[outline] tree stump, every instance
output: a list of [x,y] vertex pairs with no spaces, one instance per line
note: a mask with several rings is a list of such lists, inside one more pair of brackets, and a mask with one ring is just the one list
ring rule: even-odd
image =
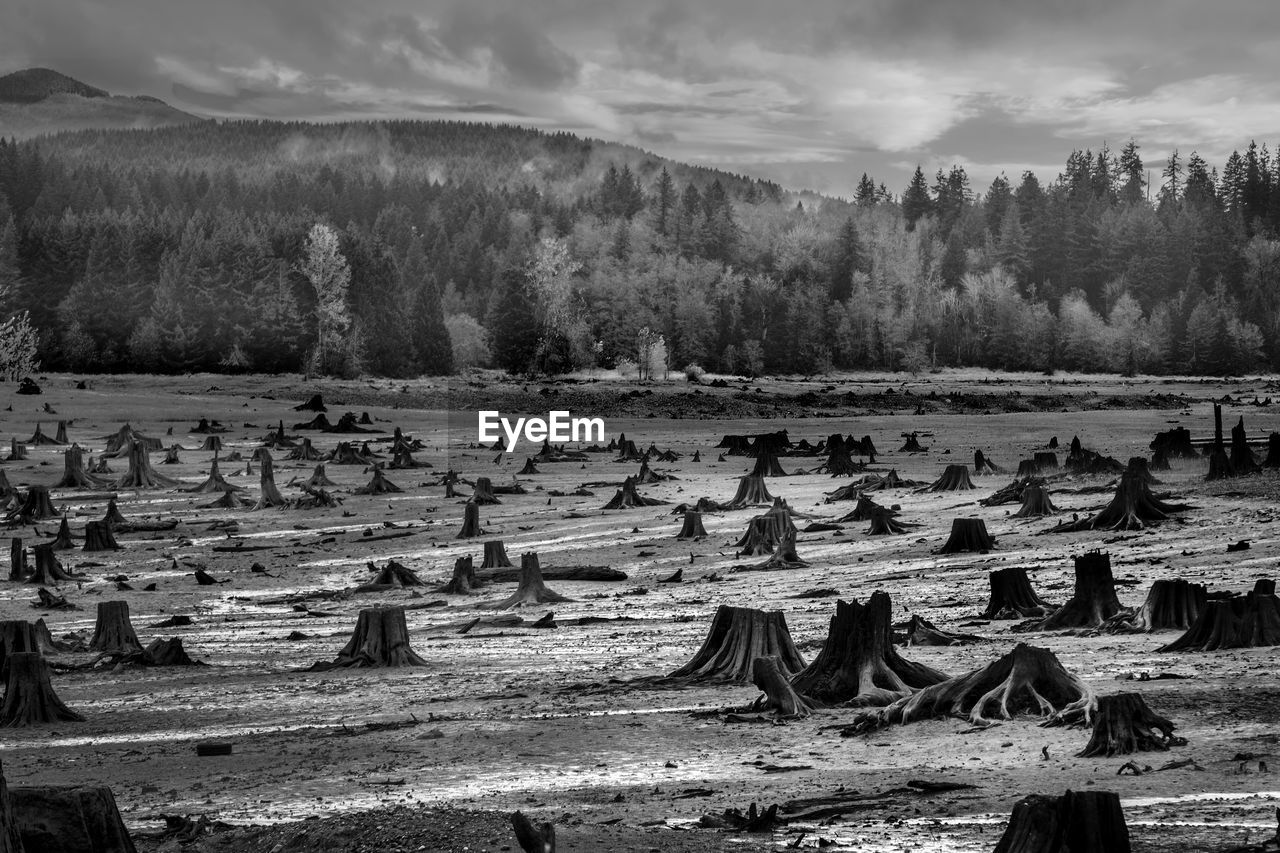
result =
[[54,439],[50,438],[42,432],[42,425],[38,422],[35,428],[35,432],[25,443],[32,446],[54,445],[59,443]]
[[1273,432],[1268,435],[1268,450],[1265,458],[1261,464],[1262,467],[1268,469],[1280,468],[1280,433]]
[[1248,445],[1246,430],[1241,416],[1236,426],[1231,429],[1231,443],[1229,459],[1231,468],[1236,476],[1250,475],[1258,473],[1262,470],[1253,452]]
[[783,612],[720,605],[713,618],[708,634],[700,648],[689,662],[674,671],[663,680],[750,683],[753,663],[759,657],[776,657],[778,669],[787,675],[803,670],[804,663],[792,641]]
[[64,515],[60,522],[58,531],[54,539],[49,543],[54,550],[69,550],[74,548],[74,542],[72,538],[67,517]]
[[58,517],[60,513],[54,508],[47,487],[38,485],[31,485],[20,505],[9,513],[8,518],[25,524],[34,521],[45,520]]
[[8,659],[11,654],[26,653],[42,654],[43,650],[35,625],[25,620],[0,620],[0,682],[8,679]]
[[1065,715],[1051,724],[1077,725],[1093,725],[1090,741],[1076,757],[1110,757],[1144,751],[1166,751],[1173,746],[1185,745],[1185,739],[1173,735],[1175,724],[1150,709],[1140,693],[1129,692],[1098,697],[1096,707],[1092,711],[1092,721],[1088,720],[1082,712]]
[[976,488],[971,480],[967,466],[959,464],[946,465],[942,475],[928,487],[927,491],[936,492],[967,490],[971,490]]
[[1037,474],[1041,476],[1058,472],[1060,465],[1056,452],[1051,451],[1038,451],[1033,454],[1033,460],[1036,466]]
[[684,515],[682,528],[677,536],[677,540],[683,540],[705,538],[707,534],[702,521],[702,513],[694,510],[686,510]]
[[1073,597],[1060,608],[1032,628],[1032,630],[1053,630],[1087,628],[1098,628],[1122,609],[1115,590],[1109,554],[1092,550],[1074,558],[1075,584]]
[[518,473],[520,475],[528,476],[535,475],[540,473],[535,464],[533,459],[527,457],[524,465]]
[[113,484],[115,488],[134,488],[138,489],[167,488],[179,485],[178,481],[156,472],[151,468],[146,441],[134,440],[130,446],[128,457],[128,471]]
[[793,526],[783,532],[768,559],[764,562],[756,566],[750,567],[754,570],[782,570],[804,568],[811,565],[799,557],[796,550],[796,538],[797,532]]
[[1024,568],[1010,567],[989,572],[990,596],[988,604],[981,617],[987,619],[1013,619],[1045,616],[1057,609],[1039,597],[1032,588]]
[[84,717],[66,707],[57,696],[52,687],[48,665],[38,651],[8,654],[7,663],[9,669],[4,700],[0,708],[0,727],[22,727],[47,723],[83,721]]
[[12,811],[11,797],[4,775],[2,766],[0,766],[0,853],[24,853],[24,850],[17,820]]
[[1115,495],[1109,505],[1091,517],[1061,524],[1046,531],[1052,533],[1091,530],[1106,530],[1111,531],[1144,529],[1151,524],[1168,519],[1172,514],[1188,510],[1190,506],[1165,503],[1152,495],[1147,479],[1149,471],[1131,466],[1121,475]]
[[68,425],[66,420],[59,420],[57,428],[54,443],[60,445],[65,445],[69,444],[67,428]]
[[215,456],[212,460],[209,475],[203,482],[198,485],[184,490],[190,493],[224,493],[228,491],[243,491],[242,487],[230,483],[219,473],[219,459]]
[[1019,461],[1015,477],[1017,480],[1021,480],[1039,476],[1040,472],[1038,467],[1033,459],[1024,459]]
[[318,488],[331,487],[337,485],[327,475],[324,462],[316,465],[312,475],[306,482],[306,485],[312,488]]
[[898,654],[892,643],[891,602],[887,592],[875,591],[863,606],[856,601],[837,601],[824,645],[811,664],[793,677],[792,686],[803,696],[824,704],[885,705],[922,688],[946,680],[946,675],[927,666],[909,661]]
[[1213,480],[1234,477],[1236,473],[1231,463],[1231,459],[1226,450],[1223,439],[1221,406],[1215,403],[1213,407],[1215,426],[1215,432],[1214,441],[1209,452],[1209,469],[1206,479]]
[[10,452],[7,457],[7,461],[18,461],[27,459],[27,448],[25,444],[18,442],[17,438],[11,438]]
[[158,638],[150,643],[141,653],[142,661],[146,666],[191,666],[202,665],[186,653],[181,636],[166,639]]
[[67,572],[56,558],[52,543],[43,543],[33,546],[35,568],[33,573],[26,581],[27,583],[45,585],[54,584],[58,582],[76,580],[77,577]]
[[851,476],[862,470],[863,466],[853,460],[849,447],[842,442],[838,443],[828,442],[828,453],[825,464],[818,470],[824,471],[834,477],[841,476]]
[[1021,508],[1012,516],[1016,518],[1038,518],[1057,514],[1059,510],[1051,501],[1048,490],[1042,485],[1038,483],[1028,483],[1023,490],[1023,502]]
[[763,478],[767,476],[782,477],[788,476],[787,472],[783,469],[774,453],[766,450],[761,452],[756,456],[756,460],[750,476]]
[[474,594],[479,585],[476,575],[472,556],[458,556],[455,563],[450,581],[438,589],[437,592],[449,594],[464,595]]
[[203,504],[203,508],[232,509],[237,509],[256,506],[255,504],[239,494],[238,493],[238,487],[229,487],[224,490],[221,497],[207,504]]
[[339,668],[371,668],[413,666],[426,666],[427,662],[413,651],[410,645],[404,607],[363,608],[359,613],[357,623],[350,640],[333,662],[315,664],[310,668],[314,671],[323,671]]
[[320,459],[322,455],[313,447],[310,437],[303,437],[298,445],[292,448],[285,458],[296,461],[316,461]]
[[110,524],[105,521],[90,521],[86,523],[83,551],[94,552],[112,550],[119,550],[121,546],[115,541]]
[[986,473],[999,474],[1004,470],[987,458],[979,448],[974,455],[974,475],[981,475]]
[[30,572],[26,550],[23,545],[23,540],[19,537],[12,537],[11,542],[11,565],[9,575],[9,581],[23,581]]
[[69,446],[64,453],[64,472],[59,481],[52,488],[103,488],[107,486],[109,481],[91,474],[85,470],[83,449],[78,444]]
[[995,547],[995,540],[987,532],[984,520],[979,518],[958,518],[953,520],[950,536],[938,553],[949,554],[963,552],[973,552],[984,553],[991,550]]
[[609,510],[650,506],[665,505],[666,501],[646,497],[639,495],[636,489],[636,481],[634,477],[627,477],[614,496],[602,509]]
[[89,647],[92,651],[115,653],[141,652],[142,648],[130,620],[128,603],[124,601],[105,601],[98,603],[95,631]]
[[547,588],[544,581],[537,553],[526,553],[521,555],[521,568],[517,591],[507,598],[488,607],[495,609],[508,609],[525,606],[535,606],[548,603],[568,602],[573,600]]
[[16,786],[10,789],[13,811],[26,853],[135,853],[135,847],[124,824],[110,788],[101,786],[64,785],[60,786]]
[[370,482],[363,487],[356,489],[354,493],[362,495],[379,495],[393,493],[399,493],[403,491],[400,487],[385,478],[380,468],[374,468]]
[[896,519],[897,512],[878,505],[872,504],[869,520],[870,524],[867,531],[868,535],[876,536],[883,535],[900,535],[906,533],[909,525]]
[[127,523],[126,519],[119,510],[114,497],[108,500],[106,511],[101,521],[114,531],[116,527]]
[[857,502],[853,510],[837,520],[838,523],[851,522],[871,521],[878,512],[885,512],[896,518],[899,512],[884,507],[876,503],[871,499],[863,495],[857,495]]
[[905,440],[903,445],[898,452],[919,453],[927,452],[928,448],[921,446],[918,440],[918,434],[914,432],[908,434],[904,433]]
[[181,464],[180,452],[183,448],[178,444],[175,443],[165,450],[165,455],[160,464],[170,465],[177,464]]
[[223,443],[220,437],[216,435],[208,435],[198,449],[202,451],[218,453],[223,449]]
[[843,733],[850,735],[863,733],[889,724],[907,724],[915,721],[954,715],[964,716],[975,726],[989,726],[996,720],[1008,720],[1021,713],[1046,718],[1092,707],[1095,700],[1092,693],[1084,683],[1065,669],[1051,651],[1019,643],[1012,651],[987,666],[925,687],[912,695],[897,700],[880,711],[863,714]]
[[375,576],[366,586],[376,587],[399,588],[421,586],[426,585],[416,573],[392,559],[382,568],[378,569],[370,562],[370,569],[376,572]]
[[258,500],[254,505],[255,511],[271,507],[287,507],[288,503],[280,493],[274,479],[274,461],[270,454],[265,448],[261,448],[260,469],[260,494]]
[[739,479],[739,486],[733,499],[724,506],[729,509],[738,509],[749,505],[772,504],[773,497],[768,491],[763,477],[748,475]]
[[756,703],[756,710],[770,711],[777,719],[799,719],[808,717],[815,708],[813,704],[796,692],[792,686],[777,657],[773,656],[762,656],[754,659],[752,663],[752,683],[765,694],[764,699]]
[[508,567],[513,566],[505,550],[504,543],[500,540],[492,540],[483,543],[483,557],[481,569]]
[[1068,791],[1062,796],[1029,795],[1014,805],[1010,821],[996,847],[994,853],[1095,853],[1130,853],[1129,835],[1118,794],[1102,791],[1076,792]]
[[1205,586],[1180,579],[1159,579],[1154,582],[1142,606],[1136,611],[1126,610],[1116,614],[1106,623],[1106,630],[1114,632],[1149,632],[1172,629],[1186,630],[1193,624],[1207,602]]
[[456,538],[472,538],[483,535],[486,531],[480,527],[479,514],[479,505],[475,502],[469,500],[464,507],[464,521],[461,529]]
[[1254,591],[1246,595],[1224,600],[1207,601],[1194,622],[1182,636],[1157,650],[1162,652],[1181,651],[1213,651],[1221,649],[1280,646],[1280,600],[1274,594]]
[[512,814],[511,819],[517,841],[524,853],[556,853],[555,828],[550,822],[544,823],[535,828],[529,820],[522,812],[517,811]]
[[751,519],[743,536],[734,544],[738,554],[748,556],[761,556],[771,554],[785,534],[795,529],[789,515],[784,512],[776,512],[772,510]]

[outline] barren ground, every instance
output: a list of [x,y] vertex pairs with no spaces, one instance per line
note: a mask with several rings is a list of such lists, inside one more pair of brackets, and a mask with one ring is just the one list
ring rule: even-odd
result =
[[[1264,378],[1226,383],[949,375],[922,379],[855,378],[845,383],[740,383],[719,390],[589,383],[545,386],[310,381],[295,377],[91,377],[43,377],[43,396],[8,396],[0,426],[19,441],[68,418],[70,438],[96,454],[121,423],[192,449],[202,440],[188,432],[201,416],[222,421],[227,449],[249,455],[272,425],[310,420],[292,407],[320,390],[334,422],[343,411],[368,411],[385,438],[396,425],[428,446],[417,457],[435,468],[387,472],[404,494],[372,498],[350,494],[370,477],[360,466],[327,466],[344,505],[331,511],[201,509],[213,495],[120,491],[117,503],[128,521],[180,518],[175,531],[120,535],[120,552],[61,551],[62,564],[88,577],[61,590],[80,611],[34,610],[32,586],[0,584],[0,619],[45,617],[55,636],[91,632],[97,601],[126,599],[142,641],[177,635],[206,666],[56,674],[55,689],[87,722],[2,732],[0,753],[10,785],[81,782],[109,785],[143,850],[180,848],[149,839],[163,814],[205,815],[237,826],[181,848],[195,851],[513,850],[506,814],[516,807],[557,824],[562,851],[817,849],[875,851],[984,851],[992,849],[1014,802],[1026,794],[1094,786],[1120,793],[1137,850],[1220,850],[1273,831],[1280,783],[1258,760],[1279,768],[1280,685],[1274,648],[1187,654],[1155,653],[1173,634],[1108,636],[1013,635],[1011,621],[964,627],[991,642],[963,647],[905,649],[905,656],[954,674],[988,663],[1023,638],[1049,648],[1099,693],[1136,689],[1190,741],[1168,753],[1133,755],[1141,766],[1192,758],[1199,767],[1117,776],[1124,759],[1076,759],[1088,734],[1019,720],[975,732],[962,720],[924,722],[845,739],[834,728],[853,714],[837,708],[788,725],[726,724],[713,710],[750,703],[755,688],[663,688],[609,683],[670,672],[695,652],[718,603],[781,609],[806,660],[820,648],[835,599],[799,596],[818,587],[861,600],[879,588],[892,594],[895,621],[917,612],[946,629],[972,622],[987,600],[989,570],[1025,565],[1038,592],[1057,604],[1070,596],[1073,555],[1094,547],[1110,551],[1123,604],[1139,605],[1153,579],[1183,577],[1219,590],[1242,590],[1275,573],[1280,543],[1276,474],[1207,485],[1204,461],[1175,462],[1158,487],[1196,506],[1180,520],[1138,533],[1037,535],[1054,522],[1011,520],[1013,508],[977,505],[1012,475],[977,477],[977,491],[927,495],[906,488],[877,497],[923,526],[904,536],[867,538],[864,523],[799,537],[798,550],[812,567],[790,572],[734,572],[734,543],[758,509],[704,516],[707,540],[678,543],[672,506],[604,512],[614,486],[591,487],[594,497],[547,497],[591,481],[619,482],[638,468],[607,453],[519,478],[530,492],[481,509],[481,522],[513,558],[534,550],[545,567],[605,564],[629,574],[623,583],[549,582],[574,602],[555,606],[556,630],[525,628],[546,610],[521,613],[526,626],[459,629],[513,589],[504,583],[471,598],[412,591],[288,600],[295,595],[348,589],[367,579],[366,563],[397,559],[434,585],[447,580],[456,556],[479,553],[481,540],[456,540],[464,499],[445,499],[435,480],[445,467],[507,483],[536,446],[498,460],[443,411],[450,406],[539,414],[551,407],[606,417],[609,433],[682,454],[679,462],[650,464],[680,479],[640,488],[667,501],[728,500],[754,460],[713,451],[723,434],[788,429],[793,440],[870,434],[882,455],[873,469],[931,482],[948,461],[971,463],[975,448],[1009,470],[1055,436],[1119,458],[1148,453],[1151,435],[1177,421],[1201,438],[1211,434],[1211,402],[1229,394],[1227,425],[1243,414],[1252,439],[1280,429],[1280,407],[1250,405],[1276,391]],[[414,647],[431,665],[407,670],[297,671],[336,656],[363,606],[405,604]],[[877,793],[837,817],[753,838],[694,827],[702,814],[843,792]],[[803,475],[769,479],[769,489],[818,521],[839,518],[853,506],[821,499],[846,480]],[[955,516],[981,516],[999,546],[988,555],[936,556]],[[1053,499],[1066,514],[1091,512],[1109,500],[1105,477],[1054,480]],[[2,468],[14,486],[56,482],[63,448],[42,446]],[[103,513],[106,494],[54,491],[75,532]],[[194,485],[204,478],[212,454],[187,449],[180,464],[155,468]],[[930,796],[895,792],[912,780],[969,782],[977,788]],[[313,465],[275,455],[278,486],[309,472]],[[231,740],[233,756],[196,757],[196,741]],[[920,431],[927,454],[896,453],[906,430]],[[191,627],[152,627],[175,613],[193,616]],[[819,465],[817,457],[783,457],[787,471]],[[1184,680],[1126,681],[1143,673],[1188,675]],[[346,436],[308,434],[322,452]],[[197,565],[226,583],[196,586]],[[238,533],[209,530],[210,521],[235,519]],[[108,577],[122,574],[137,591],[120,592]],[[684,584],[656,584],[683,566]],[[256,475],[233,478],[256,493]],[[421,725],[366,728],[416,718]],[[1251,549],[1227,553],[1242,538]]]

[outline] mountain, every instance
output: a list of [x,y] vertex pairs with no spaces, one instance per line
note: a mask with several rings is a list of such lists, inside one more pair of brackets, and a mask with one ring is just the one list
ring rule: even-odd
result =
[[86,129],[149,129],[199,122],[200,118],[172,107],[160,100],[149,96],[116,96],[53,70],[44,68],[29,68],[0,77],[0,137],[23,139],[45,134]]

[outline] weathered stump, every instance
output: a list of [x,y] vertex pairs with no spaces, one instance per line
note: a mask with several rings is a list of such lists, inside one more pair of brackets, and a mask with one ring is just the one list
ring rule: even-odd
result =
[[609,510],[661,505],[665,505],[667,501],[640,496],[636,489],[636,481],[634,477],[627,477],[619,488],[615,495],[602,509]]
[[33,546],[35,568],[33,573],[25,582],[44,585],[65,581],[76,580],[77,577],[67,572],[56,558],[52,543],[44,543]]
[[426,666],[427,662],[415,653],[410,645],[404,607],[380,607],[360,610],[356,626],[349,642],[340,652],[334,661],[317,663],[310,668],[316,672],[339,668],[368,668],[414,666]]
[[708,634],[700,648],[690,661],[667,676],[667,680],[750,683],[753,663],[759,657],[775,657],[780,670],[789,675],[804,669],[804,663],[792,641],[783,612],[720,605],[713,618]]
[[483,557],[481,569],[508,567],[513,566],[505,550],[504,543],[500,540],[492,540],[483,543]]
[[763,477],[748,475],[740,478],[737,491],[733,499],[726,504],[726,508],[735,509],[751,505],[772,503],[773,497],[768,491]]
[[11,542],[11,562],[9,576],[9,581],[23,581],[30,572],[27,552],[20,537],[12,537]]
[[1051,724],[1092,726],[1091,739],[1077,757],[1109,757],[1143,751],[1166,751],[1173,746],[1185,745],[1185,739],[1172,735],[1175,727],[1171,721],[1152,711],[1141,694],[1129,692],[1098,697],[1096,707],[1091,709],[1092,720],[1082,711],[1065,714]]
[[124,824],[110,787],[81,785],[60,785],[56,786],[16,786],[10,789],[13,811],[26,853],[135,853],[135,847]]
[[135,488],[140,489],[167,488],[179,485],[177,480],[155,472],[150,465],[148,446],[143,440],[134,440],[129,447],[127,473],[114,482],[114,488]]
[[393,493],[399,493],[403,491],[400,487],[385,478],[384,474],[380,468],[374,468],[370,482],[363,487],[356,489],[353,493],[363,495],[379,495]]
[[473,558],[469,555],[457,557],[450,581],[441,587],[437,591],[441,593],[463,595],[473,595],[479,585],[474,566]]
[[64,453],[64,469],[62,477],[54,484],[52,488],[103,488],[107,486],[109,481],[89,473],[85,470],[83,449],[78,444],[69,446]]
[[994,853],[1095,853],[1130,853],[1129,835],[1118,794],[1102,791],[1074,792],[1068,790],[1062,797],[1030,795],[1015,804],[1009,823],[995,849]]
[[995,539],[988,534],[983,518],[958,518],[953,520],[950,536],[938,553],[949,554],[963,552],[975,552],[984,553],[995,548]]
[[1126,609],[1112,617],[1106,624],[1106,630],[1116,632],[1148,632],[1171,629],[1186,630],[1193,624],[1207,602],[1205,586],[1180,579],[1159,579],[1154,582],[1142,606],[1135,611]]
[[0,727],[22,727],[47,723],[83,721],[84,717],[68,708],[58,697],[52,687],[48,665],[37,651],[10,654],[7,659],[8,675],[4,700],[0,708]]
[[967,466],[960,464],[946,465],[942,475],[928,487],[928,491],[935,492],[967,490],[971,490],[976,488],[971,480]]
[[1039,483],[1032,482],[1027,484],[1023,491],[1023,502],[1021,508],[1012,516],[1016,518],[1038,518],[1057,514],[1059,510],[1051,501],[1048,490]]
[[676,538],[679,540],[705,538],[707,533],[703,525],[702,517],[702,513],[692,510],[687,510],[684,515],[683,524],[681,530]]
[[462,527],[456,538],[472,538],[483,535],[486,531],[480,527],[479,514],[479,505],[473,501],[468,501],[464,507],[464,519]]
[[990,596],[988,604],[981,617],[987,619],[1013,619],[1044,616],[1054,611],[1055,607],[1039,597],[1032,588],[1025,569],[1018,567],[1010,567],[989,572]]
[[1075,584],[1073,597],[1060,608],[1035,626],[1033,630],[1053,630],[1087,628],[1098,628],[1122,609],[1116,593],[1109,554],[1092,550],[1074,558]]
[[121,546],[115,540],[110,524],[105,521],[90,521],[86,523],[83,551],[94,552],[112,550],[119,550]]
[[495,609],[507,609],[525,606],[536,606],[541,604],[572,601],[572,599],[555,592],[546,587],[543,577],[537,553],[526,553],[521,555],[521,568],[517,590],[510,597],[489,606]]
[[535,827],[523,813],[517,811],[512,814],[511,819],[517,841],[524,853],[556,853],[555,830],[553,824],[547,822]]
[[927,666],[909,661],[898,654],[892,643],[891,602],[887,592],[875,591],[863,606],[856,601],[837,601],[822,650],[808,666],[794,676],[791,684],[800,694],[823,704],[885,705],[922,688],[946,680],[946,675]]
[[814,704],[796,692],[776,656],[756,657],[752,663],[752,683],[765,694],[763,700],[757,702],[755,709],[769,711],[778,719],[800,719],[808,716],[815,708]]
[[97,604],[97,615],[94,634],[89,646],[92,651],[114,653],[124,653],[139,652],[143,649],[130,620],[128,603],[124,601],[104,601]]

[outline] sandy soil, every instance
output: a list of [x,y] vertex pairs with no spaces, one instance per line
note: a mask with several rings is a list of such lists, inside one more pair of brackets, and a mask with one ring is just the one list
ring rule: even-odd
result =
[[[119,553],[61,552],[62,563],[88,577],[61,590],[81,611],[37,611],[32,586],[0,583],[0,619],[45,617],[55,635],[91,632],[97,601],[125,599],[141,639],[176,636],[209,667],[70,672],[54,677],[58,694],[88,721],[2,733],[0,752],[10,784],[90,782],[109,785],[138,837],[159,830],[161,815],[205,815],[237,826],[182,850],[513,850],[504,814],[518,808],[556,824],[567,850],[768,850],[785,848],[876,851],[980,851],[992,849],[1013,803],[1025,794],[1095,786],[1121,794],[1137,850],[1218,850],[1272,833],[1280,784],[1258,761],[1275,765],[1280,689],[1273,648],[1178,655],[1154,651],[1173,635],[1100,636],[1014,635],[1009,621],[964,627],[991,642],[967,647],[911,648],[903,654],[952,674],[983,665],[1023,638],[1050,648],[1097,691],[1139,690],[1190,742],[1170,752],[1135,756],[1141,766],[1193,758],[1199,767],[1117,776],[1124,759],[1076,759],[1087,735],[1019,720],[976,732],[959,720],[924,722],[848,739],[834,729],[853,714],[836,708],[787,725],[726,724],[716,710],[750,703],[754,687],[674,689],[612,683],[668,672],[693,655],[719,603],[785,610],[792,634],[807,659],[820,647],[835,600],[800,596],[817,587],[861,600],[878,588],[891,593],[897,621],[917,612],[946,629],[972,622],[985,603],[989,570],[1024,565],[1041,595],[1056,603],[1069,597],[1073,555],[1094,547],[1110,551],[1124,604],[1138,605],[1155,578],[1184,577],[1219,589],[1242,590],[1273,573],[1280,546],[1276,475],[1206,485],[1201,461],[1177,463],[1160,487],[1197,506],[1179,521],[1137,533],[1040,535],[1052,522],[1013,520],[1010,508],[977,505],[1011,476],[982,476],[974,492],[931,494],[902,489],[879,497],[922,526],[905,536],[869,538],[860,523],[836,533],[801,534],[797,550],[812,567],[789,572],[735,572],[734,542],[756,509],[705,516],[706,541],[678,543],[671,506],[603,512],[614,487],[592,487],[595,496],[551,498],[545,492],[620,480],[638,467],[603,454],[519,478],[530,492],[482,509],[482,523],[513,557],[534,550],[544,566],[607,565],[629,574],[623,583],[551,582],[574,601],[554,607],[557,630],[510,627],[457,631],[514,588],[506,583],[469,598],[426,591],[291,598],[352,588],[367,578],[366,562],[400,561],[434,584],[446,581],[456,556],[480,553],[480,540],[458,540],[463,504],[433,484],[443,467],[508,483],[527,453],[495,459],[431,399],[457,400],[458,384],[318,383],[282,377],[97,378],[77,391],[74,377],[49,376],[42,397],[10,396],[2,428],[20,440],[69,418],[69,436],[96,454],[121,423],[192,449],[201,441],[187,432],[203,416],[230,426],[223,442],[248,456],[272,424],[310,420],[292,406],[323,391],[333,420],[345,410],[368,411],[385,438],[396,425],[427,443],[419,457],[436,468],[387,472],[404,494],[368,498],[350,493],[370,478],[359,466],[328,466],[345,503],[336,511],[204,510],[211,497],[163,490],[119,493],[119,507],[129,521],[180,518],[173,532],[122,534]],[[693,396],[685,385],[650,394],[650,410],[679,418],[608,416],[609,432],[683,454],[679,462],[653,465],[680,478],[640,489],[673,504],[705,496],[726,501],[753,461],[712,450],[722,434],[781,429],[814,442],[835,431],[871,436],[882,455],[874,469],[931,481],[949,461],[971,463],[975,448],[1008,469],[1056,435],[1122,459],[1145,452],[1152,435],[1174,421],[1209,436],[1212,401],[1229,394],[1228,424],[1242,414],[1254,438],[1280,428],[1280,410],[1247,403],[1274,390],[1264,379],[1223,384],[1096,379],[1073,384],[1071,412],[991,402],[981,415],[966,402],[992,389],[989,377],[953,376],[883,381],[897,391],[875,408],[826,399],[821,388],[762,387],[765,407],[739,418],[730,388]],[[405,670],[298,672],[342,647],[362,606],[406,604],[413,643],[430,666]],[[700,816],[754,803],[781,804],[840,792],[868,794],[822,825],[790,824],[767,838],[694,829]],[[844,480],[802,475],[769,480],[769,489],[818,521],[835,519],[852,507],[821,500]],[[983,517],[999,547],[988,555],[937,556],[953,517]],[[1106,477],[1055,480],[1054,501],[1068,514],[1089,512],[1107,502]],[[2,467],[12,484],[53,483],[61,472],[62,448],[47,446]],[[54,491],[75,532],[104,512],[105,495]],[[769,398],[811,391],[832,418],[766,413]],[[203,479],[212,454],[190,450],[161,472],[193,484]],[[494,392],[545,412],[544,386],[509,383]],[[930,795],[902,791],[914,779],[969,783],[973,789]],[[195,743],[212,738],[235,743],[231,757],[196,757]],[[311,471],[276,454],[278,485]],[[894,453],[908,430],[920,431],[927,454]],[[198,565],[227,583],[198,587],[191,574]],[[118,574],[158,591],[116,591]],[[153,627],[176,613],[194,617],[190,627]],[[1000,392],[1027,390],[1044,378],[1014,378]],[[1186,680],[1130,681],[1143,673],[1190,675]],[[819,464],[811,457],[782,459],[787,471]],[[208,526],[225,519],[239,522],[235,536]],[[1250,550],[1227,554],[1226,544],[1249,538]],[[684,584],[656,584],[683,566]],[[177,843],[150,840],[141,849],[178,849]],[[626,386],[601,401],[634,400]],[[324,451],[344,436],[314,435]],[[254,493],[258,477],[236,477]]]

